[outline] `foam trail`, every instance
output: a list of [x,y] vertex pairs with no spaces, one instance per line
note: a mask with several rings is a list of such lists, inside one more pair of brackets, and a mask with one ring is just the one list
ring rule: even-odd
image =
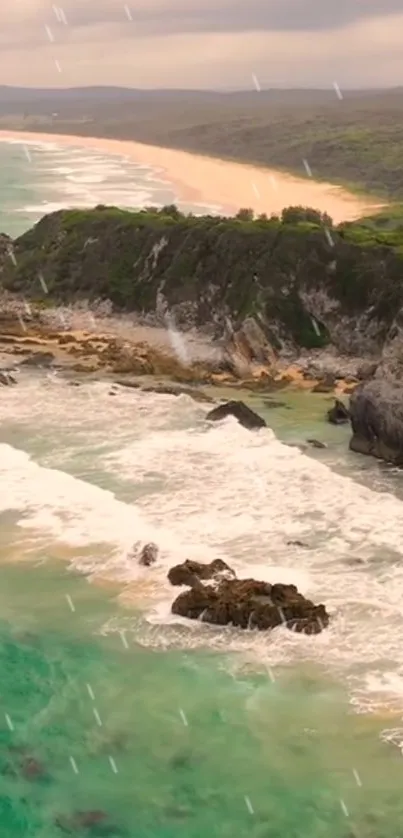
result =
[[60,470],[41,467],[30,458],[28,454],[7,444],[0,444],[0,511],[19,511],[18,526],[23,529],[36,530],[38,535],[46,533],[54,539],[77,549],[94,544],[94,559],[89,559],[91,570],[101,570],[109,567],[109,561],[102,561],[102,557],[96,562],[97,553],[96,546],[104,544],[112,548],[113,563],[119,571],[127,570],[131,578],[136,578],[140,571],[136,563],[131,562],[126,556],[135,542],[146,543],[153,541],[161,545],[162,555],[167,563],[181,561],[188,556],[188,546],[181,545],[176,536],[166,528],[160,528],[150,525],[135,505],[124,503],[116,499],[113,493],[76,478]]

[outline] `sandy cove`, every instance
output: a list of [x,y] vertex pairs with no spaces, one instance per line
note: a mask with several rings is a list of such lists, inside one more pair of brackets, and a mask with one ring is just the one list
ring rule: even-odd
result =
[[241,207],[252,208],[256,213],[279,214],[284,207],[299,205],[312,207],[329,214],[336,223],[351,220],[379,209],[381,205],[368,198],[360,198],[339,186],[306,178],[299,178],[277,171],[242,163],[231,162],[181,151],[133,142],[98,138],[32,132],[0,131],[0,141],[17,141],[33,143],[50,143],[96,150],[106,154],[119,155],[156,169],[162,180],[172,185],[179,200],[191,203],[218,204],[224,214],[234,214]]

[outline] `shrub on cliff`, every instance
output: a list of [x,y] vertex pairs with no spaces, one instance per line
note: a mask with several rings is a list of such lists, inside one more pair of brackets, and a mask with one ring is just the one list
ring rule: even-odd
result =
[[320,225],[322,224],[328,228],[333,226],[333,220],[326,212],[322,213],[319,211],[308,207],[296,206],[292,206],[283,209],[281,216],[281,221],[285,224],[295,224],[299,222],[308,222]]

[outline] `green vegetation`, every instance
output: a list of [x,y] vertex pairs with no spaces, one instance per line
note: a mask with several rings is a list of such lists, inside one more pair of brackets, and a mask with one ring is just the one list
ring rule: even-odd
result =
[[64,210],[47,216],[14,243],[17,267],[7,258],[2,275],[3,286],[36,301],[70,303],[79,299],[93,300],[109,299],[117,311],[156,312],[159,294],[163,294],[179,325],[192,323],[200,327],[215,322],[219,331],[228,316],[236,323],[254,315],[276,347],[288,342],[309,348],[324,346],[334,338],[335,326],[344,317],[350,331],[358,327],[382,338],[403,302],[403,207],[395,207],[388,219],[385,213],[335,227],[329,217],[309,208],[293,207],[284,210],[281,218],[254,217],[250,210],[241,210],[235,218],[185,216],[174,206],[131,212],[111,207],[99,206],[92,210]]
[[0,128],[132,140],[234,160],[249,162],[306,176],[303,159],[309,162],[314,178],[343,184],[352,189],[394,200],[403,200],[403,89],[373,92],[343,92],[343,100],[339,101],[331,88],[327,91],[268,91],[227,94],[145,93],[131,103],[119,101],[113,92],[101,102],[90,96],[66,102],[59,94],[52,100],[41,101],[28,97],[25,107],[18,101],[0,104]]

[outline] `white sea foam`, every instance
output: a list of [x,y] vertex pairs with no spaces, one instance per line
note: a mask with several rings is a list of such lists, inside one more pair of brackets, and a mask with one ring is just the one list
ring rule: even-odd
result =
[[[20,529],[76,547],[76,566],[150,582],[148,619],[151,633],[143,628],[142,643],[161,643],[161,633],[154,630],[163,624],[164,643],[209,644],[222,649],[232,648],[269,666],[306,659],[331,669],[348,681],[356,707],[403,706],[403,562],[403,505],[391,494],[374,492],[348,478],[333,473],[323,464],[279,442],[269,428],[251,434],[231,420],[210,428],[204,420],[205,409],[185,396],[177,398],[117,388],[116,396],[108,398],[109,385],[99,382],[72,389],[56,377],[4,390],[0,406],[0,419],[19,422],[26,446],[39,435],[47,444],[39,466],[23,452],[6,445],[0,446],[0,508],[20,510]],[[280,629],[268,636],[259,633],[217,629],[196,623],[185,629],[186,622],[171,615],[169,609],[174,593],[165,579],[168,566],[189,557],[206,561],[219,556],[231,563],[239,574],[275,581],[294,582],[304,594],[326,605],[332,617],[329,629],[312,639]],[[159,566],[141,570],[126,554],[134,541],[155,541],[162,551]],[[65,473],[77,468],[78,457],[84,480]],[[296,539],[308,544],[308,550],[287,544]],[[115,494],[88,481],[115,488]]]
[[87,174],[77,174],[73,175],[73,174],[67,176],[67,180],[75,184],[99,183],[103,183],[105,180],[105,173],[101,174],[93,173],[89,173]]
[[[85,208],[100,204],[113,205],[131,209],[174,202],[182,206],[175,194],[171,183],[164,178],[164,174],[159,168],[137,163],[124,155],[106,154],[100,149],[95,148],[90,150],[77,146],[67,147],[51,141],[12,139],[0,138],[5,143],[20,147],[25,167],[25,183],[31,192],[46,196],[42,202],[35,200],[18,208],[10,208],[10,212],[22,215],[40,217],[45,214],[72,207]],[[206,213],[216,214],[222,211],[221,206],[186,203],[183,207],[198,215]],[[27,167],[26,158],[28,147],[34,152]]]

